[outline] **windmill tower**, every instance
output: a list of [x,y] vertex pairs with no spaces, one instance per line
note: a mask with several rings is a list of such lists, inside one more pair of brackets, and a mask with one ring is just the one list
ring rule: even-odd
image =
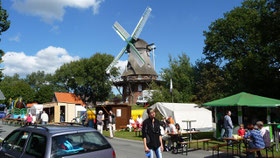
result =
[[119,91],[119,86],[122,87],[122,92],[120,92],[122,95],[123,102],[127,102],[131,105],[135,104],[139,95],[141,95],[143,90],[150,89],[150,83],[153,81],[157,81],[158,76],[151,61],[151,51],[155,48],[150,45],[142,39],[138,38],[149,16],[152,9],[148,7],[147,8],[144,13],[133,32],[131,36],[126,31],[118,22],[114,23],[113,27],[122,39],[128,43],[121,51],[109,66],[107,67],[106,72],[109,73],[112,68],[116,65],[118,61],[125,52],[129,55],[128,59],[128,63],[125,70],[121,76],[121,80],[117,80],[113,82]]

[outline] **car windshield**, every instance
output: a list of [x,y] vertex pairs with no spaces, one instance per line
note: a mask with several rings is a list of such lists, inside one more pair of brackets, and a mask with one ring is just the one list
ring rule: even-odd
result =
[[56,136],[52,138],[52,150],[51,152],[52,158],[55,158],[69,155],[73,155],[87,152],[91,152],[106,149],[111,147],[107,140],[99,133],[97,132],[82,132],[84,133],[79,133],[64,135]]

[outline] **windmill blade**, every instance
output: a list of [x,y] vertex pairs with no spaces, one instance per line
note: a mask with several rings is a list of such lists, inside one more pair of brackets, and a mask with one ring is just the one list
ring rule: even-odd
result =
[[131,53],[139,66],[142,67],[145,63],[145,61],[142,57],[138,51],[134,46],[133,44],[129,43],[131,50],[130,48],[131,52],[129,53]]
[[136,40],[137,40],[137,39],[142,31],[144,26],[146,22],[149,17],[150,14],[152,10],[150,7],[147,7],[144,13],[138,23],[132,34],[132,38]]
[[113,28],[124,41],[128,41],[127,40],[130,36],[128,32],[117,22],[115,22],[113,26]]
[[115,58],[112,62],[106,69],[106,73],[109,74],[111,69],[116,65],[118,61],[125,52],[126,51],[126,47],[124,47],[121,51],[117,56],[116,58],[115,56]]

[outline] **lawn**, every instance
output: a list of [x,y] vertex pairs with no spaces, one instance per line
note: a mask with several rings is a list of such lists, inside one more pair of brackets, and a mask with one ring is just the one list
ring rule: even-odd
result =
[[[133,140],[142,141],[142,137],[138,136],[135,136],[135,132],[121,131],[116,131],[115,133],[115,137],[127,139]],[[108,136],[108,137],[110,136],[109,131],[105,131],[104,129],[103,134],[104,136]]]

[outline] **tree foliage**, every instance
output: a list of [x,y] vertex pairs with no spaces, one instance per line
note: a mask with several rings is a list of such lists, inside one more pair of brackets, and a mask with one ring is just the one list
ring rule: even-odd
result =
[[[0,0],[0,34],[1,36],[3,31],[4,32],[8,30],[10,25],[10,21],[8,19],[8,14],[6,10],[2,8],[2,1]],[[0,65],[3,61],[2,60],[2,56],[4,55],[4,51],[0,49]],[[1,80],[3,76],[2,71],[4,69],[0,69],[0,80]],[[1,42],[1,37],[0,40]]]
[[61,85],[56,82],[54,76],[50,74],[45,74],[45,72],[43,71],[36,71],[38,72],[34,72],[26,76],[25,80],[31,87],[35,91],[35,95],[34,102],[40,103],[40,104],[53,101],[52,100],[53,95],[54,97],[54,92],[66,92],[66,89]]
[[[193,95],[194,81],[194,77],[193,68],[191,64],[190,65],[190,60],[188,56],[184,53],[180,54],[182,55],[178,55],[178,58],[173,58],[169,55],[169,67],[164,69],[162,69],[161,77],[163,81],[160,86],[153,84],[152,88],[156,90],[158,90],[153,93],[153,102],[162,101],[172,102],[172,97],[173,95],[173,101],[176,102],[188,102],[192,100]],[[172,79],[173,85],[172,95],[171,97],[170,89],[170,79]]]
[[18,74],[15,74],[15,75],[11,77],[9,76],[5,76],[3,80],[0,83],[0,88],[4,95],[5,95],[6,99],[4,102],[7,105],[9,105],[9,100],[10,98],[14,100],[20,97],[22,97],[24,102],[27,103],[33,102],[34,100],[35,92],[27,82],[26,82],[22,79],[20,79]]
[[223,18],[218,19],[209,26],[209,31],[204,31],[204,36],[206,37],[204,50],[203,53],[208,61],[217,65],[223,70],[225,82],[226,82],[225,88],[227,93],[232,94],[244,91],[252,93],[276,98],[280,97],[278,93],[280,89],[279,85],[280,83],[280,57],[280,38],[279,1],[273,0],[245,0],[240,7],[235,8],[229,12],[225,13]]
[[[112,85],[109,79],[110,76],[106,74],[105,70],[112,61],[113,60],[113,56],[106,54],[97,53],[92,56],[93,57],[81,59],[78,61],[74,61],[70,63],[65,64],[58,69],[55,74],[56,81],[64,85],[66,89],[70,92],[72,91],[76,94],[81,97],[82,100],[86,102],[90,102],[94,104],[98,101],[104,101],[108,98],[111,91],[111,87]],[[115,70],[113,73],[114,74],[118,73]]]

